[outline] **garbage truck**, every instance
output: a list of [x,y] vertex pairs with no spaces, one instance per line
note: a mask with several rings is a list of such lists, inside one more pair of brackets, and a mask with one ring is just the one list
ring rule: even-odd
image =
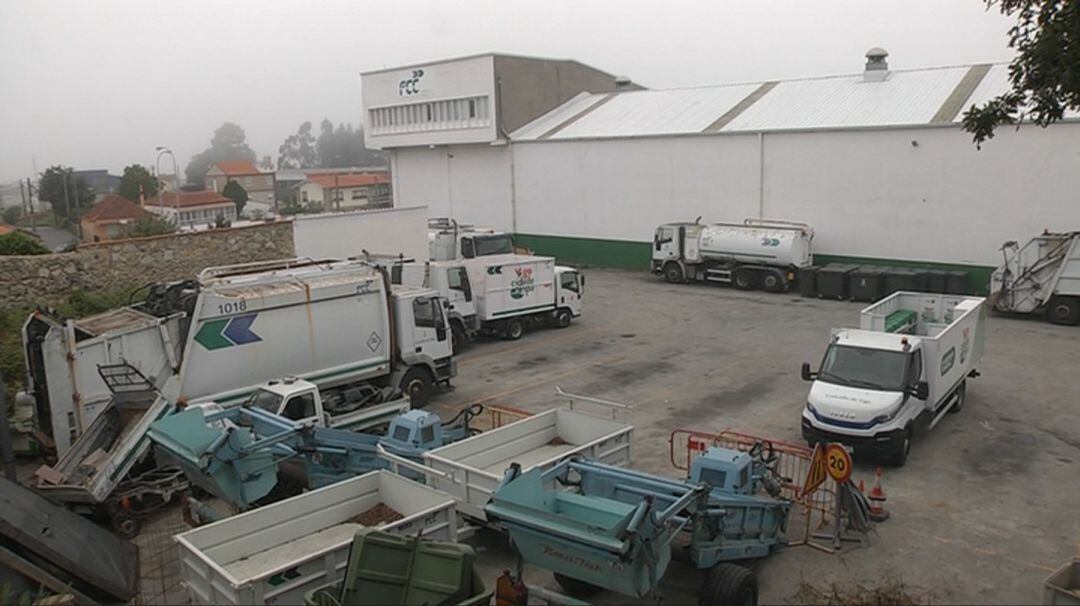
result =
[[991,277],[991,298],[995,310],[1018,313],[1043,313],[1050,322],[1065,325],[1080,325],[1080,231],[1066,232],[1052,232],[1046,231],[1021,246],[1015,241],[1006,242],[1002,248],[1003,264],[994,271]]
[[[177,322],[179,347],[175,363],[151,378],[137,368],[142,353],[152,362],[169,353],[132,347],[123,350],[125,357],[94,368],[112,396],[85,429],[52,467],[38,470],[38,490],[60,501],[93,506],[108,502],[109,495],[147,453],[149,425],[170,413],[175,405],[211,399],[225,408],[241,403],[265,381],[282,376],[296,376],[318,386],[332,420],[340,415],[353,420],[403,408],[393,403],[403,392],[415,406],[424,404],[431,395],[434,382],[447,382],[456,373],[443,301],[433,290],[391,286],[385,271],[364,262],[291,260],[207,269],[194,281],[171,284],[132,312],[150,331],[167,332],[168,328],[149,320],[150,316]],[[78,393],[58,390],[72,385],[63,354],[65,346],[74,352],[76,361],[84,349],[74,322],[63,322],[38,311],[26,324],[28,363],[33,388],[50,405],[78,409]],[[55,410],[41,418],[52,419],[54,436],[67,430],[65,413]],[[83,364],[99,361],[106,353],[88,354]],[[163,346],[171,344],[172,335],[157,342]],[[75,364],[80,377],[90,374]]]
[[700,217],[693,222],[666,223],[657,227],[654,234],[651,266],[653,273],[663,276],[670,283],[696,281],[732,284],[743,290],[763,289],[770,292],[785,292],[794,284],[799,269],[814,264],[811,248],[813,230],[808,224],[790,221],[747,219],[741,224],[720,223],[700,224]]
[[443,300],[432,290],[390,285],[383,269],[361,261],[316,261],[295,259],[205,269],[196,279],[152,285],[144,302],[81,319],[67,319],[43,309],[31,313],[23,328],[29,394],[35,399],[38,424],[55,442],[60,457],[113,399],[113,392],[99,372],[99,366],[126,362],[159,390],[172,375],[182,376],[171,397],[188,401],[207,399],[238,404],[259,384],[285,375],[308,379],[323,389],[363,386],[370,404],[392,396],[386,387],[400,387],[408,391],[413,405],[424,405],[436,383],[447,382],[455,372]]
[[933,429],[948,412],[958,413],[965,404],[968,377],[979,376],[976,368],[984,349],[985,321],[985,298],[900,291],[860,311],[860,329],[835,329],[818,370],[812,372],[809,363],[802,364],[801,378],[812,383],[802,414],[802,434],[808,443],[841,442],[854,448],[855,453],[888,458],[893,465],[904,466],[910,452],[912,439],[918,434]]
[[401,263],[391,266],[391,278],[394,283],[434,289],[449,301],[448,313],[454,342],[454,351],[459,352],[469,340],[481,333],[513,340],[521,337],[527,327],[541,325],[565,328],[582,315],[585,276],[575,268],[556,265],[554,258],[527,255],[503,254],[465,260]]
[[515,247],[510,234],[491,228],[459,223],[451,218],[433,218],[428,220],[428,236],[430,260],[439,261],[474,258],[491,255],[498,255],[519,252]]

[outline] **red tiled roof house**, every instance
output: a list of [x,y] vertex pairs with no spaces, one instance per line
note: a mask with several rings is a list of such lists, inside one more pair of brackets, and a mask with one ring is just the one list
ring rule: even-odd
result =
[[232,200],[216,192],[208,191],[182,192],[165,192],[146,201],[144,209],[161,216],[180,228],[214,224],[220,219],[232,222],[237,219],[236,205]]
[[215,164],[206,175],[206,189],[212,192],[222,192],[229,181],[237,181],[248,194],[249,199],[244,208],[245,215],[256,209],[265,213],[275,209],[275,173],[261,171],[252,161],[226,161]]
[[146,211],[134,203],[120,196],[113,194],[109,194],[83,214],[80,220],[83,242],[94,242],[121,239],[127,237],[128,232],[138,219],[149,215]]
[[382,206],[389,202],[390,188],[389,176],[383,171],[357,174],[310,174],[298,187],[298,201],[304,204],[322,204],[325,210],[341,210]]

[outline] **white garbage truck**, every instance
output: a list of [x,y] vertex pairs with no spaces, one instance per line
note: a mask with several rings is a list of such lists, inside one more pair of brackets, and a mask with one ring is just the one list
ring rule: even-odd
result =
[[900,291],[860,311],[860,329],[835,329],[818,371],[812,372],[808,362],[802,365],[802,378],[812,383],[802,414],[802,434],[808,443],[840,442],[853,447],[857,453],[888,458],[893,465],[900,466],[906,462],[914,435],[934,428],[947,412],[960,412],[966,399],[967,378],[978,376],[976,368],[984,349],[985,319],[984,299],[979,297],[927,294]]
[[[134,322],[160,335],[156,345],[151,337],[110,348],[124,340],[107,330],[110,316],[82,325],[98,328],[102,334],[86,334],[78,325],[37,311],[24,326],[30,387],[38,401],[41,423],[57,437],[69,436],[71,420],[81,414],[82,429],[60,454],[57,465],[39,470],[38,490],[60,501],[101,505],[147,453],[149,426],[180,404],[212,400],[226,407],[240,403],[271,379],[287,376],[302,378],[319,388],[328,426],[369,425],[376,418],[389,418],[409,406],[399,399],[403,392],[415,406],[427,402],[436,382],[448,382],[455,373],[445,302],[434,290],[391,285],[384,270],[360,261],[291,260],[207,269],[196,280],[172,284],[156,290],[144,304],[121,311],[116,323]],[[91,416],[80,406],[82,389],[97,394],[98,386],[88,380],[92,373],[112,396]],[[163,358],[174,362],[152,374]],[[163,353],[155,347],[170,347],[177,342],[183,346]]]
[[545,325],[564,328],[582,314],[585,278],[579,270],[571,267],[555,265],[555,258],[525,255],[504,254],[454,261],[410,262],[393,264],[390,269],[392,282],[433,289],[449,301],[448,313],[456,352],[477,334],[489,334],[512,340],[520,338],[528,326]]
[[995,310],[1018,313],[1043,313],[1050,322],[1066,325],[1080,325],[1080,231],[1068,232],[1047,232],[1030,239],[1022,248],[1017,241],[1006,242],[1002,249],[1004,262],[991,276],[991,298]]
[[796,280],[799,269],[813,264],[811,246],[814,230],[807,224],[788,221],[747,219],[741,224],[716,223],[712,224],[700,224],[700,216],[697,221],[669,223],[658,226],[654,234],[651,268],[653,272],[662,276],[669,282],[699,281],[732,284],[743,290],[763,289],[770,292],[786,292]]
[[428,220],[428,236],[430,260],[441,261],[460,259],[469,259],[491,255],[499,255],[520,252],[515,248],[510,234],[491,228],[459,223],[451,218],[433,218]]

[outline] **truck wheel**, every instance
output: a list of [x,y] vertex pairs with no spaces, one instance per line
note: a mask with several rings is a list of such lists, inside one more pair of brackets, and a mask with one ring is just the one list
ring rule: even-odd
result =
[[742,290],[754,290],[759,289],[760,277],[757,271],[749,269],[740,269],[733,270],[732,281],[735,286]]
[[421,408],[429,402],[433,389],[433,383],[430,373],[425,369],[414,367],[407,371],[401,381],[400,386],[401,391],[410,399],[411,405],[415,408]]
[[564,328],[569,327],[572,321],[572,313],[566,309],[561,309],[556,313],[555,320],[555,326],[558,328]]
[[507,320],[503,328],[502,335],[504,339],[511,340],[515,340],[519,339],[523,336],[525,329],[524,324],[520,318],[512,318]]
[[753,572],[743,566],[727,563],[721,563],[712,568],[709,572],[699,598],[699,605],[704,606],[724,606],[733,605],[756,606],[758,602],[758,591],[756,578]]
[[665,265],[663,270],[666,281],[670,283],[680,283],[684,282],[684,277],[682,269],[677,263],[670,262]]
[[601,590],[602,588],[587,582],[583,581],[558,573],[553,573],[554,578],[559,585],[565,590],[572,595],[583,597],[587,597],[595,594]]
[[1080,324],[1080,298],[1068,297],[1055,297],[1051,299],[1046,311],[1047,318],[1050,322],[1061,325],[1075,325]]
[[960,412],[963,407],[966,396],[966,380],[958,386],[956,393],[956,399],[950,408],[949,413],[955,414]]
[[901,445],[891,458],[890,463],[893,467],[903,467],[906,463],[911,448],[912,430],[910,426],[904,430],[901,436]]
[[137,518],[123,513],[117,513],[112,516],[110,521],[113,529],[117,535],[124,539],[130,540],[135,538],[139,533],[141,529],[141,523]]
[[469,343],[468,335],[460,324],[455,323],[451,325],[452,350],[454,355],[458,355],[466,349]]
[[781,292],[785,290],[786,282],[784,276],[777,272],[773,271],[767,271],[762,277],[762,287],[768,292]]

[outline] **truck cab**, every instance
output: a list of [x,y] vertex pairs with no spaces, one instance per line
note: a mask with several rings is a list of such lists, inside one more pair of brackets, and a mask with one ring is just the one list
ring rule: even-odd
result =
[[302,379],[290,377],[270,381],[256,389],[244,403],[244,406],[259,408],[290,420],[316,427],[331,427],[331,421],[329,415],[325,413],[321,396],[316,385]]
[[402,389],[410,398],[426,402],[435,383],[447,383],[456,373],[456,366],[452,358],[453,352],[448,315],[449,302],[432,289],[395,285],[392,288],[392,302],[398,323],[395,333],[398,356],[403,363],[391,378],[392,384],[402,384]]
[[697,259],[697,250],[687,250],[687,243],[696,242],[696,236],[702,226],[694,223],[677,222],[664,224],[656,228],[654,235],[652,257],[652,268],[654,272],[660,273],[669,261],[681,262],[688,258]]
[[507,233],[490,228],[461,224],[451,219],[440,218],[429,220],[429,232],[428,236],[430,261],[443,261],[461,259],[470,259],[489,255],[510,254],[515,252],[511,236]]
[[585,276],[575,268],[564,266],[555,266],[555,293],[557,309],[568,309],[574,318],[580,317],[582,313],[582,306],[585,289]]

